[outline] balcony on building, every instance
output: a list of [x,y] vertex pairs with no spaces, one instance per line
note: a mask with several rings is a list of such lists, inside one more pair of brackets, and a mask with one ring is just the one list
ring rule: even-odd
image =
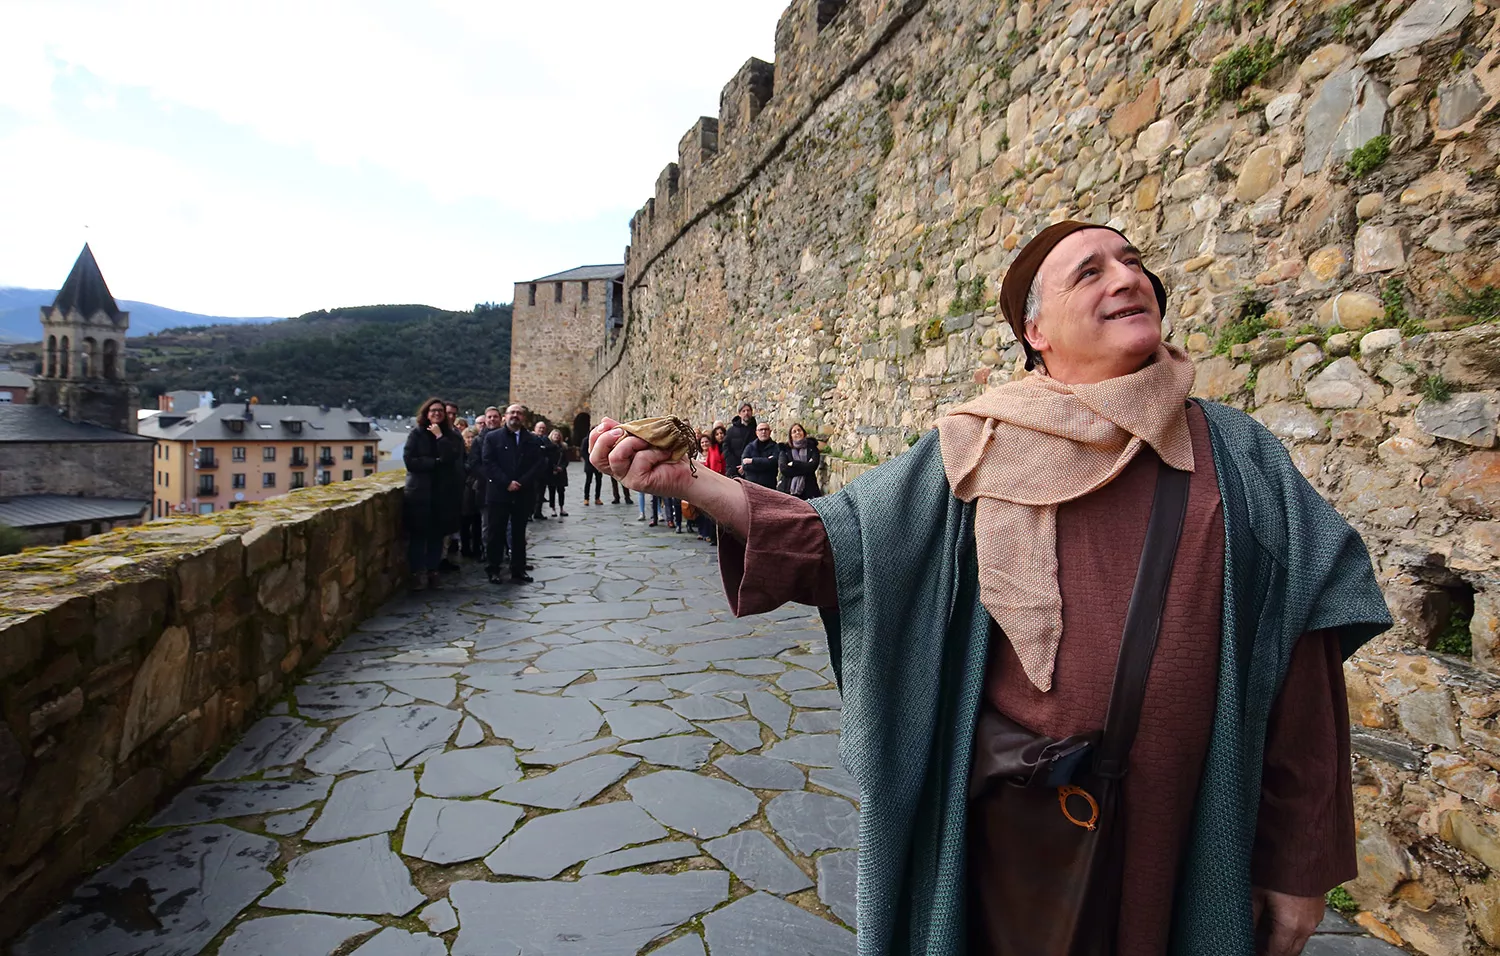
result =
[[317,462],[319,466],[326,467],[330,467],[336,462],[334,457],[331,453],[319,455]]
[[332,473],[324,471],[317,474],[317,485],[329,485],[332,481]]
[[212,469],[217,468],[219,464],[213,449],[209,448],[207,449],[199,449],[197,454],[196,465],[197,469]]
[[372,465],[377,463],[377,459],[374,450],[367,448],[364,452],[361,463],[365,465]]
[[291,461],[292,467],[306,467],[308,463],[306,456],[302,449],[294,449]]
[[197,489],[197,497],[202,498],[219,496],[219,489],[211,477],[206,480],[200,480]]

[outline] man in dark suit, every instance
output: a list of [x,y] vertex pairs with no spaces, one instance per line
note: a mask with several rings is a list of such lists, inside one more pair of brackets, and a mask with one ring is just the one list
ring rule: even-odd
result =
[[538,484],[544,480],[548,460],[541,440],[524,430],[525,407],[511,404],[506,410],[503,427],[486,431],[483,437],[480,453],[481,470],[488,481],[486,506],[489,516],[486,547],[487,573],[492,584],[500,581],[500,555],[504,553],[507,528],[510,536],[510,576],[513,581],[530,582],[534,579],[526,573],[525,527],[531,513]]

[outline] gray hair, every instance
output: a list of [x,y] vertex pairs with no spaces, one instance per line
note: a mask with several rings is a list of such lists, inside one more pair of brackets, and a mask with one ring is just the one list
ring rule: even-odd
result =
[[1045,371],[1045,364],[1039,352],[1032,347],[1025,339],[1024,332],[1035,324],[1039,317],[1041,296],[1038,277],[1033,277],[1025,301],[1023,311],[1023,327],[1022,346],[1025,353],[1032,357],[1035,364],[1039,366]]

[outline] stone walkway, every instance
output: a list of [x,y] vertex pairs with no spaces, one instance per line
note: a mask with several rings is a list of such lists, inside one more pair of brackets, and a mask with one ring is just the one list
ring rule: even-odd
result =
[[[737,621],[725,610],[712,549],[691,537],[635,523],[635,509],[608,505],[533,526],[534,585],[495,587],[470,565],[441,591],[398,597],[348,638],[195,785],[185,788],[149,822],[148,838],[84,882],[69,902],[31,928],[12,948],[14,956],[343,956],[637,956],[835,956],[854,953],[856,789],[837,757],[838,698],[816,614],[802,607]],[[1348,925],[1331,922],[1308,954],[1378,953]]]

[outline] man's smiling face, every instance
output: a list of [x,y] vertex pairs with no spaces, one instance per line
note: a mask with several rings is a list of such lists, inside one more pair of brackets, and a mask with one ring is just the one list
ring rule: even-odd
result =
[[1161,342],[1161,315],[1152,284],[1146,274],[1139,251],[1112,229],[1092,228],[1069,234],[1048,254],[1034,280],[1040,293],[1040,314],[1028,331],[1028,340],[1042,355],[1049,374],[1062,381],[1080,385],[1134,372],[1147,362]]

